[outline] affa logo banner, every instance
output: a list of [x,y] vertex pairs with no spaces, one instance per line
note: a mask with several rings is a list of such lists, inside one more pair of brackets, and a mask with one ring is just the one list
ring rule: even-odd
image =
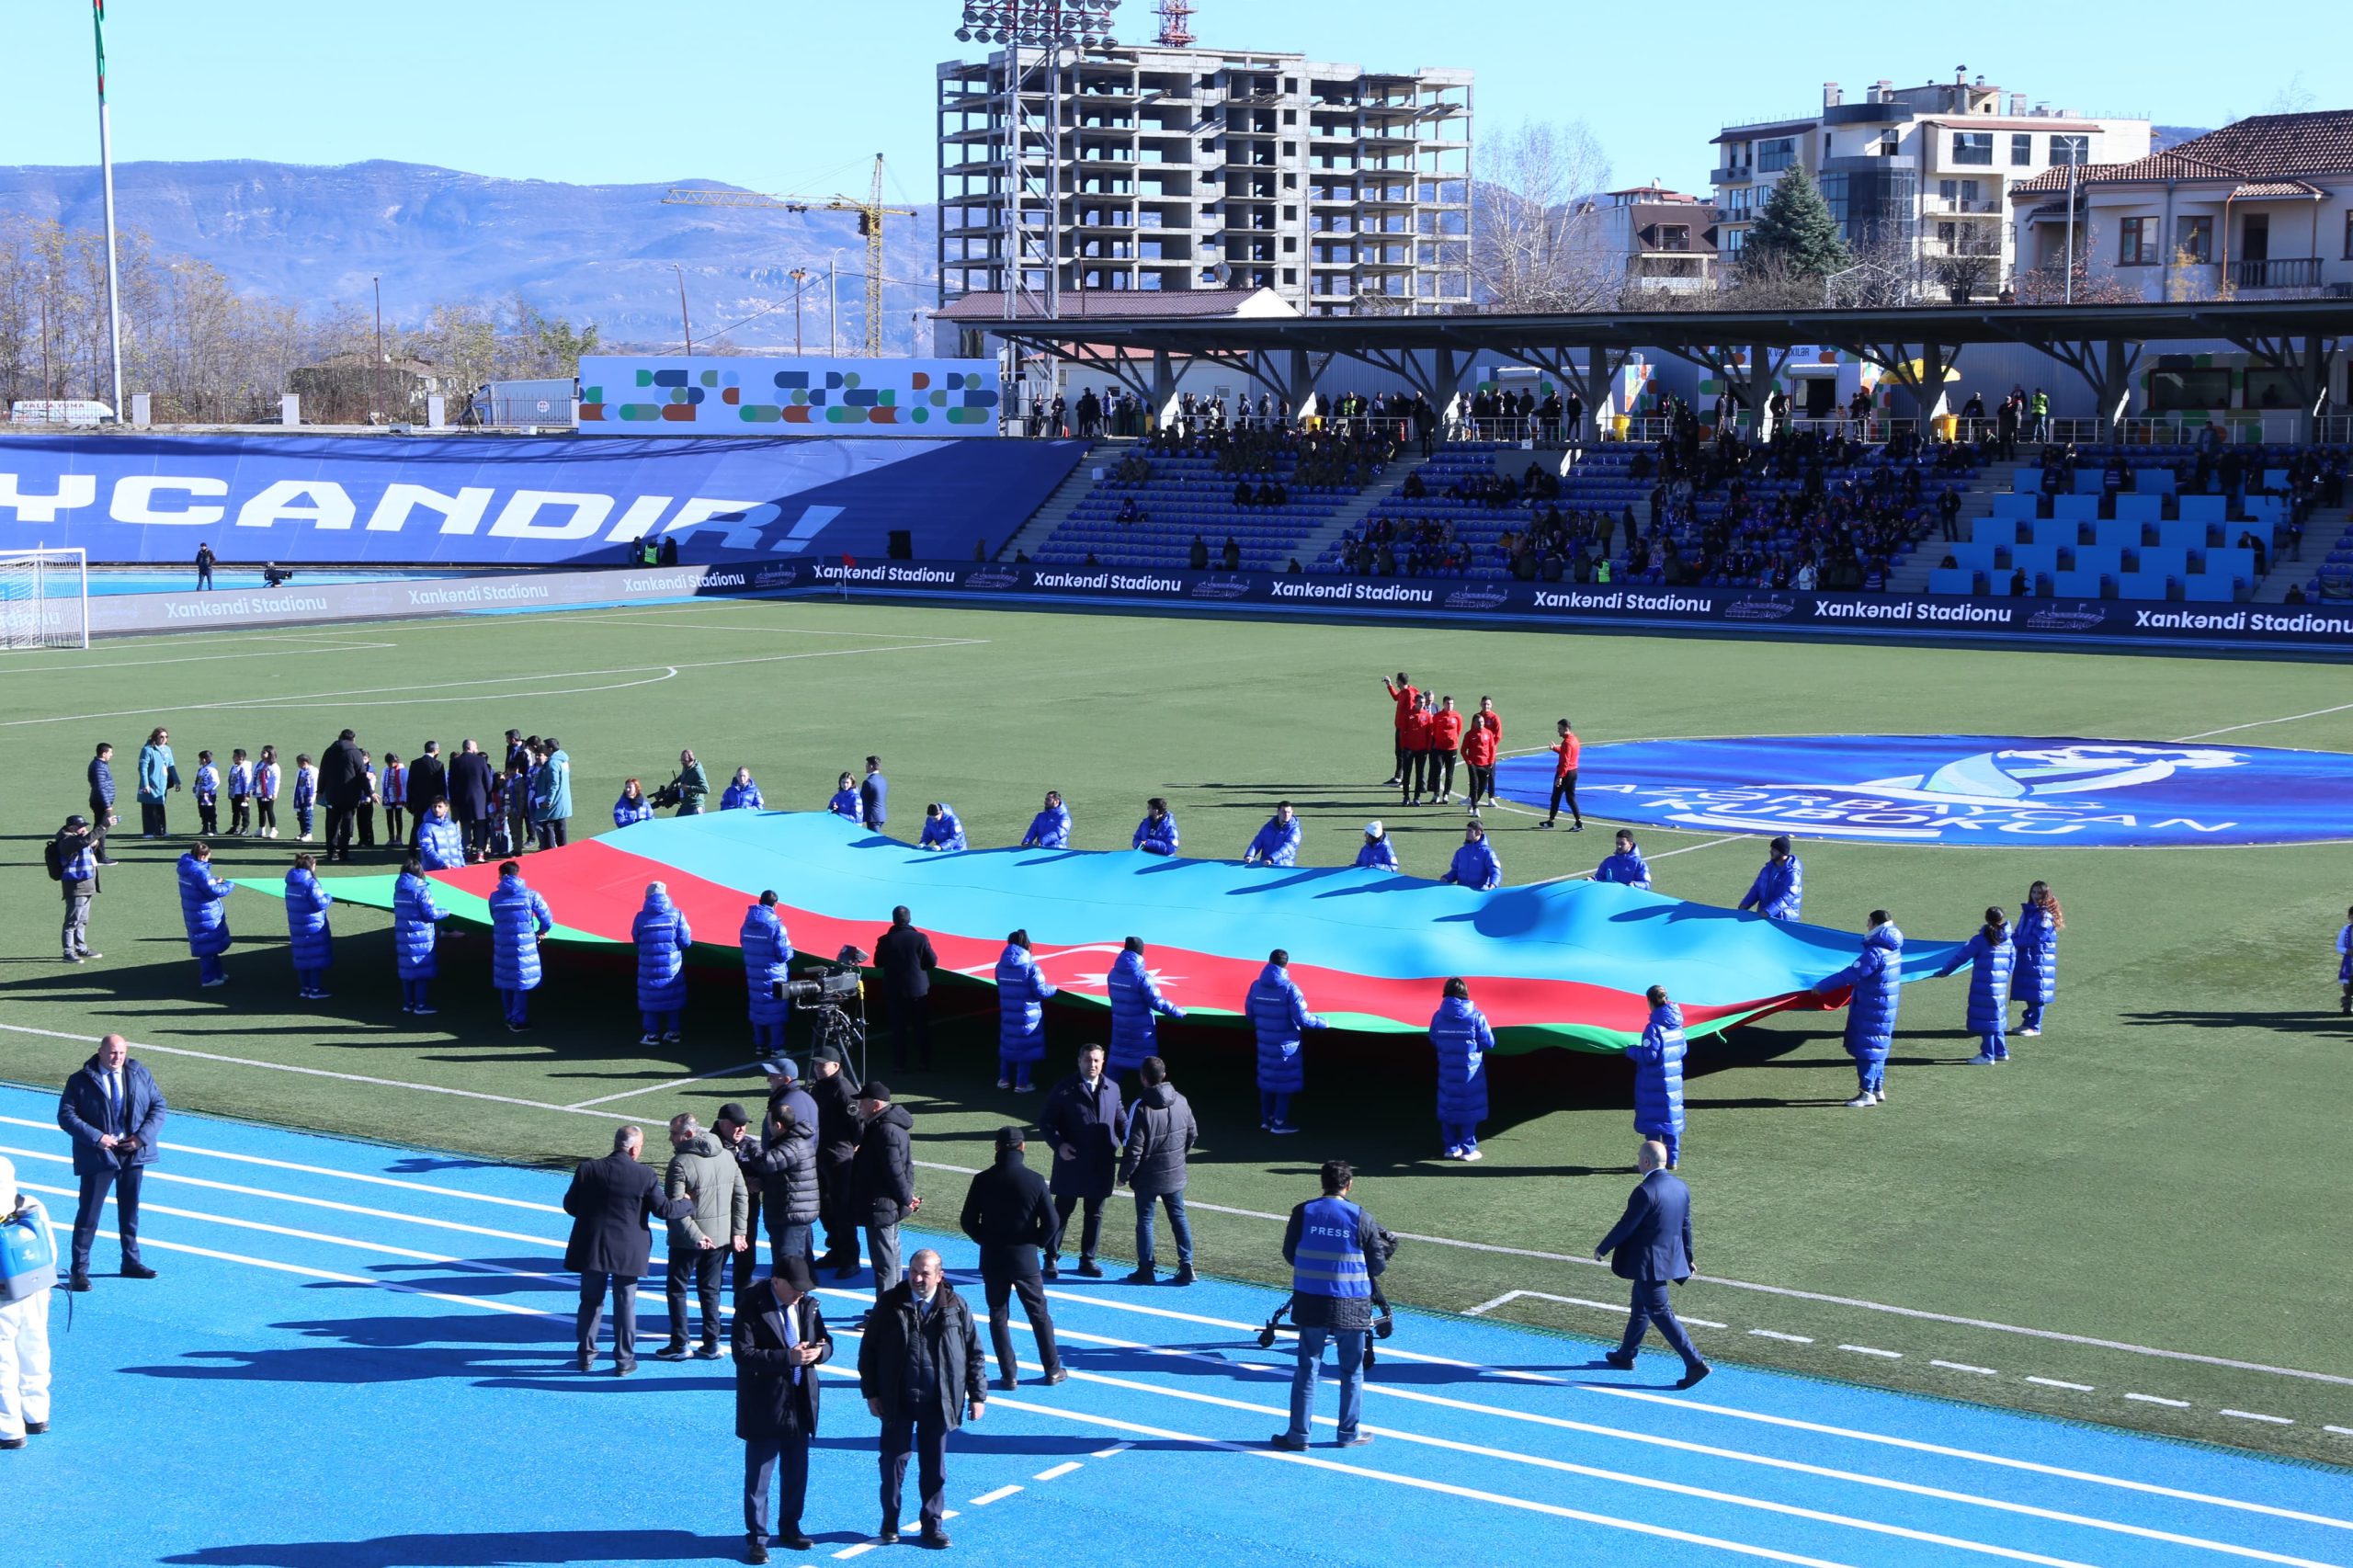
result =
[[[1582,757],[1580,798],[1600,817],[1663,826],[1895,843],[1996,845],[2036,842],[2102,846],[2278,844],[2329,841],[2353,836],[2344,803],[2353,797],[2353,757],[2324,753],[2089,739],[1974,736],[1795,736],[1649,741],[1587,746]],[[1542,755],[1506,762],[1498,779],[1505,795],[1539,805],[1549,798],[1552,758]]]

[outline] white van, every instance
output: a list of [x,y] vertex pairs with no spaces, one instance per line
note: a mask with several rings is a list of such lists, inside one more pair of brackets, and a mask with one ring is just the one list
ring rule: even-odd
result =
[[50,425],[91,426],[113,423],[116,417],[113,410],[103,403],[92,400],[25,400],[13,403],[10,411],[10,423],[23,425]]

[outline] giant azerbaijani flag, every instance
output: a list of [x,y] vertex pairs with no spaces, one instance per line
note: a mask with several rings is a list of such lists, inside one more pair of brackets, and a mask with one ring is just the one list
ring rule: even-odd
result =
[[[1104,1006],[1107,971],[1127,935],[1141,937],[1161,990],[1191,1016],[1234,1018],[1271,949],[1283,948],[1310,1005],[1335,1027],[1383,1033],[1425,1030],[1447,977],[1463,976],[1506,1051],[1550,1045],[1613,1052],[1637,1038],[1647,1017],[1646,988],[1663,983],[1682,1007],[1688,1035],[1704,1036],[1771,1011],[1841,1001],[1811,990],[1859,951],[1859,937],[1585,881],[1475,891],[1399,875],[1339,868],[1271,869],[1125,852],[998,849],[929,854],[827,813],[731,811],[647,822],[524,859],[523,878],[550,902],[561,940],[625,944],[648,882],[664,881],[705,949],[732,949],[748,904],[770,888],[798,951],[828,959],[848,943],[868,950],[902,903],[932,938],[942,971],[988,983],[1009,930],[1027,928],[1040,969],[1074,1005]],[[496,868],[478,866],[431,874],[456,917],[484,924]],[[327,878],[326,888],[344,902],[390,907],[392,877]],[[1912,943],[1904,953],[1911,976],[1927,974],[1956,944]]]

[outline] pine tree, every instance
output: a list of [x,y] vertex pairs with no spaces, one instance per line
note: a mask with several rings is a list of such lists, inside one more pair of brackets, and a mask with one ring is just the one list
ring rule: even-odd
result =
[[1802,166],[1794,165],[1783,174],[1745,241],[1744,257],[1773,267],[1790,276],[1822,278],[1848,266],[1851,258],[1836,222],[1822,194]]

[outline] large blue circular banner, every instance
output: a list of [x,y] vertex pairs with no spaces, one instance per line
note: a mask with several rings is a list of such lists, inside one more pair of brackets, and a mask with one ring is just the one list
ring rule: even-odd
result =
[[[1824,735],[1654,740],[1586,746],[1581,758],[1580,803],[1596,816],[1658,826],[1912,844],[1997,845],[2034,842],[2092,846],[2160,846],[2302,843],[2353,838],[2353,756],[2330,753],[2086,739],[1984,736]],[[1549,797],[1555,758],[1541,755],[1508,760],[1499,770],[1499,792],[1512,800],[1542,806]]]

